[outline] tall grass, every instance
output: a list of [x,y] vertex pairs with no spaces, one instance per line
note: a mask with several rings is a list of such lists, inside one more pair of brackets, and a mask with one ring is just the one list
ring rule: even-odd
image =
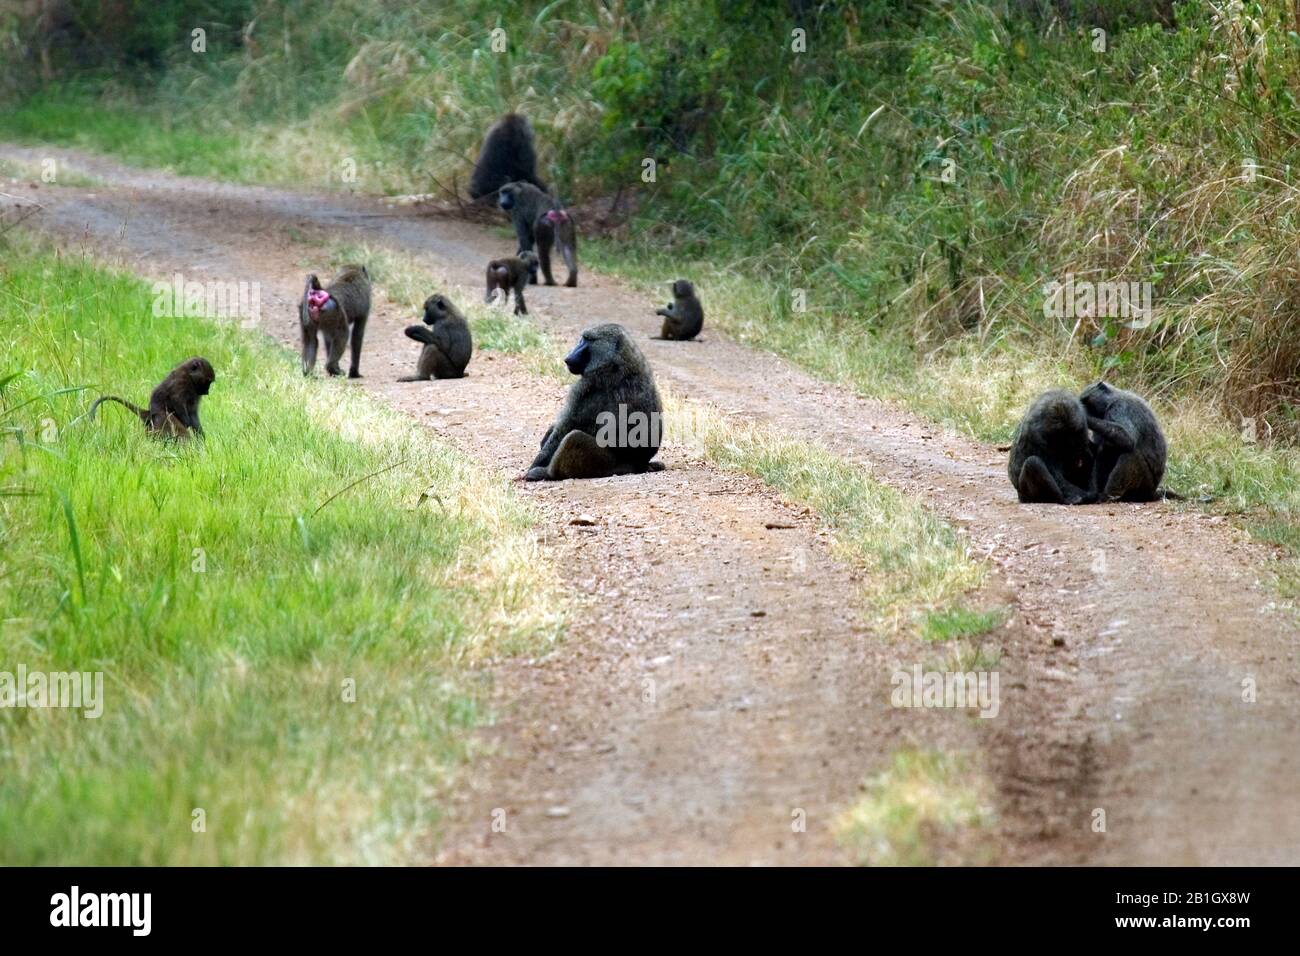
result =
[[[301,379],[289,354],[220,323],[153,317],[148,287],[84,260],[9,247],[0,286],[0,382],[0,671],[101,671],[105,681],[104,716],[94,720],[66,711],[0,708],[0,859],[6,864],[408,862],[436,826],[441,798],[466,750],[465,730],[484,718],[467,664],[552,641],[561,622],[556,582],[535,551],[528,511],[509,492],[415,425],[335,382]],[[95,419],[74,422],[91,396],[105,390],[140,400],[172,365],[194,353],[210,358],[218,378],[202,409],[208,439],[188,446],[150,439],[124,409],[107,404]]]

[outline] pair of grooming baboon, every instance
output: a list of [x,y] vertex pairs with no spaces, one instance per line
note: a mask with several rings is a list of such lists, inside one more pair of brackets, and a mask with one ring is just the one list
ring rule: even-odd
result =
[[1167,445],[1152,408],[1138,396],[1098,380],[1076,397],[1066,390],[1051,390],[1039,396],[1032,404],[1014,435],[1007,470],[1021,502],[1072,504],[1118,501],[1140,502],[1178,496],[1160,487],[1166,465]]

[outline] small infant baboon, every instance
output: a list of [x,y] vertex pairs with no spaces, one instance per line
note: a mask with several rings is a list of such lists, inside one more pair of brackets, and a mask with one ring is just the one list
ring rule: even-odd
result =
[[499,206],[510,213],[520,251],[528,251],[537,246],[543,276],[547,285],[556,285],[551,268],[551,250],[556,243],[568,269],[567,287],[576,287],[578,270],[576,259],[576,225],[570,213],[562,208],[554,198],[526,182],[513,182],[499,189]]
[[489,262],[486,272],[486,287],[485,302],[491,304],[497,289],[503,290],[503,302],[508,299],[511,292],[515,295],[515,315],[527,314],[524,292],[531,277],[534,282],[538,264],[535,253],[524,251],[516,257],[506,257]]
[[1082,403],[1073,395],[1063,390],[1050,390],[1036,398],[1018,427],[1013,438],[1008,465],[1008,473],[1022,503],[1084,504],[1096,501],[1096,494],[1092,487],[1093,454],[1088,428],[1088,420]]
[[472,199],[477,200],[489,197],[507,183],[518,181],[528,182],[545,192],[548,186],[537,177],[536,167],[537,163],[533,131],[529,122],[523,115],[512,113],[500,117],[488,130],[471,177],[469,192]]
[[318,347],[318,336],[324,336],[327,350],[326,373],[331,376],[341,375],[340,361],[351,330],[351,359],[348,378],[360,378],[359,363],[365,328],[371,305],[371,281],[366,267],[352,265],[344,268],[330,285],[324,288],[315,274],[308,275],[300,308],[300,323],[302,335],[302,366],[304,375],[310,375],[315,366]]
[[215,379],[214,368],[204,357],[193,357],[177,365],[153,391],[146,409],[113,395],[100,396],[89,409],[85,416],[93,421],[98,406],[107,401],[119,403],[136,414],[150,433],[178,439],[188,438],[191,432],[204,436],[198,412],[200,399],[206,395]]
[[1147,502],[1162,497],[1159,488],[1166,466],[1167,444],[1154,413],[1148,404],[1134,393],[1115,388],[1104,381],[1098,381],[1081,392],[1080,400],[1086,412],[1088,427],[1094,432],[1096,448],[1093,483],[1101,501]]
[[674,300],[656,311],[656,314],[664,317],[661,333],[657,338],[672,340],[691,340],[701,331],[703,323],[703,310],[692,283],[686,280],[676,280],[671,286]]
[[585,330],[565,362],[570,372],[581,377],[573,384],[558,418],[543,437],[540,451],[524,477],[528,481],[599,477],[662,470],[664,464],[651,460],[659,451],[662,405],[647,361],[624,329],[616,324],[604,324]]
[[399,382],[405,382],[462,377],[472,355],[472,340],[468,323],[456,307],[444,295],[434,295],[425,300],[423,321],[426,325],[413,325],[405,328],[407,337],[425,344],[417,361],[417,375],[400,378]]

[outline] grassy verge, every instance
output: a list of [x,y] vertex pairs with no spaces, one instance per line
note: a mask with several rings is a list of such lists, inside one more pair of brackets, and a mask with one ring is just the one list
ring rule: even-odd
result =
[[769,427],[738,422],[706,404],[666,395],[667,440],[697,450],[705,460],[719,467],[756,476],[790,500],[811,508],[832,532],[836,546],[845,560],[866,571],[863,598],[875,622],[891,632],[921,628],[933,613],[967,613],[954,606],[982,584],[987,567],[972,557],[957,532],[917,501],[873,479],[867,471],[814,444],[779,436]]
[[24,161],[0,159],[0,179],[7,179],[16,184],[85,187],[100,185],[100,181],[95,177],[67,168],[65,164],[52,158],[46,162]]
[[[22,246],[8,249],[0,289],[0,356],[0,670],[103,672],[103,716],[94,719],[61,709],[0,708],[0,860],[5,864],[223,864],[398,862],[413,859],[439,817],[439,795],[466,754],[465,731],[483,717],[468,664],[554,640],[562,621],[556,584],[534,549],[528,510],[505,489],[403,417],[334,382],[301,379],[284,352],[221,323],[151,316],[152,294],[141,282],[76,259]],[[110,391],[140,400],[172,365],[193,353],[208,356],[219,375],[202,413],[209,438],[191,447],[154,441],[119,406],[104,406],[97,420],[69,425],[95,393]]]
[[889,768],[866,783],[864,796],[837,819],[834,828],[838,840],[855,854],[858,864],[877,866],[910,866],[987,864],[995,860],[993,796],[990,783],[964,755],[908,750],[896,752]]

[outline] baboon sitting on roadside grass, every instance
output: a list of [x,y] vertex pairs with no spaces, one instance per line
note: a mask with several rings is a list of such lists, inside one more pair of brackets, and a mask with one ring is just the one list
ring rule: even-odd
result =
[[198,414],[200,399],[208,393],[215,378],[213,367],[204,357],[193,357],[177,365],[151,393],[148,409],[142,408],[117,396],[109,395],[101,396],[91,406],[85,416],[92,421],[98,408],[104,402],[111,401],[122,405],[136,414],[149,432],[165,437],[188,439],[192,433],[202,437],[204,433]]

